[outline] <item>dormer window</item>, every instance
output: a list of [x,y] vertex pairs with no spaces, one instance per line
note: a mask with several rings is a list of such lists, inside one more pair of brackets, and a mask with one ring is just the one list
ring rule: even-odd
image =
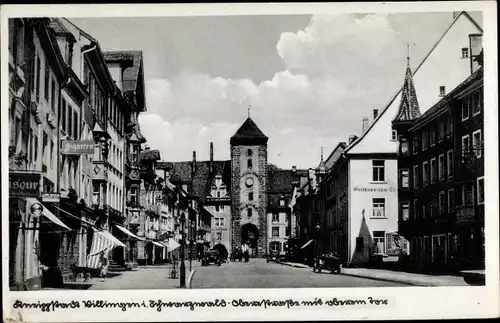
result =
[[397,139],[397,132],[396,130],[392,130],[391,133],[391,139],[392,141],[396,141]]
[[445,86],[440,86],[439,89],[439,96],[443,96],[441,97],[445,96],[446,92]]

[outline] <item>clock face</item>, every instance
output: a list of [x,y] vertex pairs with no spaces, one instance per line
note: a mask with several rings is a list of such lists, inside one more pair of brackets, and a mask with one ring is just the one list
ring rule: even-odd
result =
[[250,187],[250,186],[254,185],[252,184],[254,183],[253,178],[247,178],[246,181],[246,185]]

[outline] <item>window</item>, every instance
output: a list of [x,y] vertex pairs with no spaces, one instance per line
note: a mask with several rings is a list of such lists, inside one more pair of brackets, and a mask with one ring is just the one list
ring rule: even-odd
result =
[[461,185],[458,191],[455,196],[456,196],[456,206],[463,206],[464,204],[464,187],[465,186]]
[[248,169],[252,169],[253,166],[252,159],[248,159],[247,162],[247,167]]
[[468,155],[470,148],[470,136],[468,135],[462,137],[462,147],[461,145],[462,151],[462,157],[464,158]]
[[401,220],[403,221],[407,221],[409,218],[409,202],[401,202],[401,207],[400,205],[401,211]]
[[453,175],[454,161],[453,154],[453,150],[448,150],[447,153],[447,171],[448,177],[452,177]]
[[412,217],[413,219],[417,218],[418,205],[418,201],[419,200],[415,199],[413,201]]
[[72,116],[73,116],[71,107],[68,104],[67,106],[68,112],[68,116],[67,131],[69,136],[72,137],[73,137],[73,123]]
[[269,243],[270,252],[271,251],[276,252],[281,252],[281,243],[278,241],[273,241]]
[[438,158],[439,158],[438,165],[438,176],[440,181],[444,179],[445,177],[445,161],[444,154],[440,154]]
[[439,89],[439,96],[445,96],[446,91],[445,86],[440,86]]
[[38,160],[38,152],[39,148],[38,141],[38,137],[35,133],[34,138],[34,158],[35,166]]
[[225,224],[225,219],[221,217],[217,218],[214,218],[215,222],[215,226],[218,227],[223,227]]
[[219,198],[221,194],[220,191],[217,191],[217,197]]
[[419,167],[420,166],[416,165],[413,170],[413,186],[414,188],[418,188],[420,183],[419,182],[420,176],[419,171]]
[[372,199],[373,211],[372,216],[375,218],[385,218],[385,198],[374,198]]
[[422,133],[422,150],[426,150],[429,146],[429,131],[427,130],[423,130]]
[[440,121],[438,125],[438,141],[441,142],[444,140],[445,136],[445,123],[442,121]]
[[472,111],[473,117],[481,112],[482,101],[482,97],[483,93],[482,90],[479,90],[475,92],[473,96],[474,100],[473,99]]
[[484,198],[484,177],[481,177],[477,179],[477,203],[480,204],[484,204],[485,199]]
[[279,221],[279,214],[275,213],[276,214],[272,214],[272,222],[274,223],[278,223]]
[[79,121],[77,116],[77,112],[75,111],[73,111],[73,127],[74,125],[73,134],[74,139],[79,139],[78,135]]
[[285,200],[282,198],[280,198],[280,206],[285,206]]
[[39,99],[40,89],[40,83],[41,65],[40,59],[37,55],[36,60],[36,71],[35,69],[36,77],[36,90],[35,92],[37,103]]
[[52,78],[51,93],[51,103],[52,111],[55,112],[56,102],[57,104],[56,91],[56,84],[54,80]]
[[385,248],[385,232],[383,231],[373,231],[374,250],[374,254],[384,254]]
[[220,206],[219,205],[215,205],[215,212],[220,212]]
[[247,155],[248,157],[252,157],[253,151],[250,149],[247,150]]
[[130,199],[131,203],[136,204],[138,202],[137,195],[137,188],[133,187],[131,188],[130,189]]
[[429,164],[426,160],[423,164],[422,170],[423,176],[423,186],[427,186],[429,182]]
[[408,142],[406,138],[400,138],[400,154],[404,156],[408,156],[409,150],[409,146]]
[[54,155],[55,145],[53,140],[51,140],[51,146],[50,155],[50,159],[49,163],[52,168],[54,167],[54,157],[53,159]]
[[436,181],[437,175],[437,167],[436,158],[432,158],[431,160],[430,167],[430,173],[431,183],[434,183]]
[[400,172],[400,182],[401,188],[409,188],[409,170],[407,169],[401,169]]
[[482,152],[482,135],[481,130],[476,130],[478,131],[474,131],[472,135],[472,142],[474,154],[478,159],[481,158]]
[[469,52],[468,48],[465,47],[461,49],[462,58],[468,58],[469,56]]
[[424,204],[422,204],[422,219],[425,219],[427,215],[427,206],[424,202]]
[[471,183],[466,183],[463,187],[463,191],[464,201],[465,205],[473,205],[474,198],[473,193],[473,184]]
[[253,201],[253,192],[249,192],[248,195],[248,199],[249,201]]
[[416,135],[413,139],[413,154],[417,154],[418,153],[420,148],[419,145],[419,139]]
[[453,133],[453,119],[450,115],[447,119],[446,131],[447,137],[451,137]]
[[253,210],[250,208],[249,209],[248,207],[247,212],[248,217],[252,217]]
[[430,129],[429,141],[430,145],[430,146],[434,146],[436,143],[436,130],[434,126],[433,125]]
[[274,238],[278,238],[279,236],[279,227],[275,226],[276,227],[272,227],[272,237]]
[[373,181],[376,182],[383,182],[385,179],[385,171],[384,167],[385,165],[385,161],[383,160],[374,160],[372,161],[373,173]]
[[455,201],[454,191],[455,190],[452,189],[448,190],[448,198],[447,203],[448,207],[448,211],[451,212],[454,210],[454,199]]
[[469,102],[468,100],[464,100],[463,102],[462,100],[461,109],[462,121],[464,121],[468,119],[469,117]]
[[356,237],[356,252],[362,252],[364,247],[364,241],[363,237]]
[[439,197],[438,195],[439,201],[439,214],[441,215],[446,214],[445,197],[445,193],[446,192],[442,191],[440,192],[439,193]]
[[47,60],[45,64],[44,83],[44,96],[47,101],[48,103],[49,101],[49,93],[50,79],[50,75],[49,68]]
[[392,141],[396,141],[397,139],[397,132],[396,130],[392,130],[391,133],[391,139]]

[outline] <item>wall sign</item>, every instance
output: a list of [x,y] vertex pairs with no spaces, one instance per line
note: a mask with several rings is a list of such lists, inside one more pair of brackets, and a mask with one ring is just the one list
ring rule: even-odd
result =
[[29,173],[9,172],[9,196],[16,197],[40,197],[40,190],[41,174],[35,173]]
[[360,188],[356,187],[352,189],[354,190],[352,191],[357,192],[396,192],[396,189],[392,188]]
[[66,140],[68,141],[63,141],[62,144],[61,154],[66,155],[77,155],[90,154],[94,154],[95,145],[94,141],[90,140]]

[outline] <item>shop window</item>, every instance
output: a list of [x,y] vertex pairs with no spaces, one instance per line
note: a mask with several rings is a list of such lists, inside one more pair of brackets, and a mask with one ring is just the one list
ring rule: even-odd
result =
[[372,176],[373,174],[372,180],[375,182],[384,182],[385,180],[385,161],[383,160],[373,160],[372,163],[372,168],[373,166],[372,172]]
[[385,231],[373,231],[374,250],[374,254],[384,254],[385,252]]

